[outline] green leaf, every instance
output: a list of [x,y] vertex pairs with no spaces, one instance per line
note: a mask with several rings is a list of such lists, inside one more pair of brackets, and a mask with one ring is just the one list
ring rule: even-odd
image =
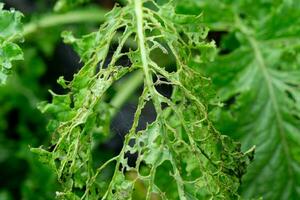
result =
[[22,26],[21,21],[22,15],[21,13],[14,10],[6,11],[8,10],[3,10],[3,8],[4,4],[0,3],[0,84],[2,84],[6,82],[7,76],[11,73],[12,63],[14,61],[23,59],[23,54],[21,49],[14,41],[19,39],[21,38]]
[[[208,102],[211,96],[210,80],[192,69],[190,63],[193,57],[197,57],[202,63],[214,57],[215,44],[205,42],[208,31],[201,21],[201,15],[186,15],[176,13],[173,2],[158,5],[153,1],[129,0],[127,5],[123,7],[116,6],[106,17],[106,21],[99,30],[81,38],[77,39],[68,32],[64,32],[63,36],[66,42],[72,43],[82,60],[84,65],[69,84],[61,78],[57,81],[67,90],[67,94],[59,95],[52,93],[53,97],[52,103],[41,105],[41,110],[54,118],[49,124],[49,130],[53,135],[53,149],[48,152],[35,150],[40,156],[45,155],[43,160],[47,160],[52,167],[54,162],[58,178],[62,185],[62,192],[58,193],[58,197],[62,199],[133,199],[138,182],[145,186],[145,199],[149,200],[154,196],[159,196],[163,199],[239,199],[237,192],[242,177],[251,159],[252,151],[245,154],[241,152],[240,145],[216,131],[208,115]],[[144,78],[144,85],[143,92],[139,99],[132,126],[124,141],[123,147],[118,155],[101,164],[98,168],[94,167],[92,152],[93,132],[93,126],[106,124],[108,120],[97,114],[100,107],[100,114],[107,113],[110,107],[102,108],[107,104],[105,96],[112,85],[127,74],[140,69]],[[147,103],[153,104],[157,115],[155,121],[147,126],[145,130],[137,130],[142,111]],[[174,57],[176,67],[173,72],[169,72],[166,67],[151,56],[156,51],[161,56],[169,55]],[[156,180],[158,171],[175,186],[173,191],[167,191],[161,184],[160,180]],[[171,85],[173,90],[172,96],[168,98],[159,93],[156,86],[166,84]],[[112,176],[106,177],[103,182],[104,170],[109,166],[114,169]],[[128,154],[137,154],[137,159],[133,167],[128,162]],[[130,60],[131,66],[121,66],[118,61],[125,57]],[[118,42],[111,58],[109,52],[114,39]],[[126,49],[127,40],[135,43],[134,47]],[[142,173],[142,168],[149,170],[148,174]],[[135,178],[125,176],[134,172]]]
[[221,2],[217,0],[199,2],[198,6],[204,10],[208,26],[215,31],[228,31],[221,41],[221,49],[231,51],[224,55],[220,54],[214,63],[207,65],[207,70],[218,90],[218,94],[225,105],[217,115],[218,126],[221,131],[241,141],[246,149],[256,144],[256,153],[254,161],[243,180],[241,192],[246,199],[251,198],[263,197],[267,199],[300,199],[300,159],[299,155],[300,137],[300,89],[300,41],[299,37],[300,31],[300,7],[298,1],[258,1],[254,2],[243,0],[238,2],[228,1]]

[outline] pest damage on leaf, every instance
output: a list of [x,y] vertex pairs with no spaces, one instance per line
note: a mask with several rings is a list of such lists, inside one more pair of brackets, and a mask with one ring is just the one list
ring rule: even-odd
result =
[[49,200],[55,198],[63,200],[150,200],[262,199],[287,200],[300,198],[300,70],[299,43],[300,23],[300,3],[296,0],[242,0],[238,1],[204,0],[107,0],[100,1],[80,0],[58,0],[50,5],[52,1],[5,1],[0,7],[0,134],[0,158],[0,199]]

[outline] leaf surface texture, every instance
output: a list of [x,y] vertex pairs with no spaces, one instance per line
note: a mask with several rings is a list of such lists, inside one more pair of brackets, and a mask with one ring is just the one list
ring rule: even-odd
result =
[[[48,128],[53,135],[52,150],[37,148],[31,150],[38,154],[43,162],[48,163],[57,174],[64,189],[56,195],[62,199],[118,199],[123,200],[136,198],[135,190],[141,185],[146,191],[142,199],[179,199],[183,200],[194,199],[239,199],[238,192],[240,178],[244,174],[252,153],[246,154],[242,153],[239,145],[226,136],[222,135],[214,128],[207,114],[210,86],[210,80],[189,67],[189,63],[195,55],[199,57],[204,55],[208,58],[212,57],[210,49],[215,49],[214,44],[205,42],[208,30],[202,23],[201,15],[185,15],[176,13],[172,2],[159,5],[153,1],[129,0],[127,5],[123,7],[116,6],[106,17],[106,21],[98,30],[77,40],[71,33],[65,32],[64,37],[65,41],[73,44],[84,63],[83,68],[76,74],[70,83],[61,78],[57,81],[70,93],[60,95],[53,93],[52,103],[41,105],[41,110],[52,116],[53,120],[49,123]],[[105,94],[116,81],[136,70],[142,70],[144,78],[144,86],[142,94],[139,98],[137,108],[131,129],[124,139],[124,145],[119,154],[102,163],[96,167],[93,161],[92,148],[94,141],[95,126],[103,136],[107,135],[107,129],[111,116],[105,100]],[[147,103],[153,103],[157,116],[155,121],[149,124],[145,130],[137,130],[142,111]],[[171,72],[164,66],[151,57],[153,51],[159,51],[161,56],[173,56],[176,64],[176,70]],[[165,84],[171,85],[173,89],[172,97],[168,98],[159,93],[156,86]],[[111,59],[107,57],[114,37],[117,37],[118,44]],[[125,56],[130,59],[130,67],[118,66],[118,60]],[[137,48],[124,50],[126,43],[130,39],[134,39]],[[133,167],[128,162],[127,154],[134,154],[138,157]],[[104,170],[114,169],[110,177],[105,177]]]

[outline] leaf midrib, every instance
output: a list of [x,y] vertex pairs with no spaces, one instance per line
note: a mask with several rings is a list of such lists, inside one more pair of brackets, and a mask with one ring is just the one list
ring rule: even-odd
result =
[[239,17],[237,16],[236,18],[235,25],[238,30],[245,36],[245,38],[249,43],[259,68],[262,73],[264,78],[267,85],[267,89],[270,97],[272,107],[273,107],[275,113],[275,117],[278,124],[278,130],[281,140],[280,140],[283,147],[283,152],[285,155],[287,162],[289,181],[289,182],[294,180],[293,179],[295,173],[293,169],[292,168],[292,161],[289,148],[288,145],[283,125],[284,123],[275,93],[271,78],[262,53],[258,42],[255,38],[251,33],[253,33],[250,28],[249,28],[245,25],[243,23]]
[[283,146],[283,150],[287,160],[288,171],[289,177],[293,177],[294,173],[294,172],[291,166],[292,166],[292,161],[285,133],[283,125],[284,123],[278,103],[275,93],[273,84],[264,59],[258,43],[253,37],[249,36],[247,36],[247,38],[249,42],[254,53],[255,58],[257,62],[258,66],[262,73],[264,78],[267,85],[268,91],[273,109],[274,109],[276,121],[278,122],[278,130],[281,140],[280,140]]
[[[154,90],[153,85],[152,75],[149,69],[149,64],[147,55],[146,42],[145,36],[144,33],[144,28],[143,5],[143,1],[141,0],[134,0],[133,3],[134,3],[134,7],[136,19],[138,47],[139,47],[142,65],[143,73],[144,71],[145,82],[145,86],[149,89],[150,95],[152,95],[154,106],[156,110],[156,111],[160,111],[160,104],[157,98],[156,94]],[[179,176],[179,172],[174,164],[174,162],[171,162],[172,165],[174,170],[175,175],[178,180],[176,180],[177,187],[180,200],[186,200],[184,189],[183,189],[181,177]],[[148,190],[146,200],[150,199],[150,193],[152,185],[150,183],[150,186]]]

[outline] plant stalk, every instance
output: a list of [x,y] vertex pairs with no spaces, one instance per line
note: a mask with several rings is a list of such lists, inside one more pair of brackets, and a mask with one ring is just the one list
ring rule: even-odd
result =
[[25,37],[43,29],[56,26],[67,24],[77,23],[88,22],[103,22],[105,18],[105,14],[107,13],[107,10],[98,8],[92,8],[94,9],[76,10],[61,14],[51,14],[44,16],[38,20],[34,20],[25,25],[23,31],[23,36]]

